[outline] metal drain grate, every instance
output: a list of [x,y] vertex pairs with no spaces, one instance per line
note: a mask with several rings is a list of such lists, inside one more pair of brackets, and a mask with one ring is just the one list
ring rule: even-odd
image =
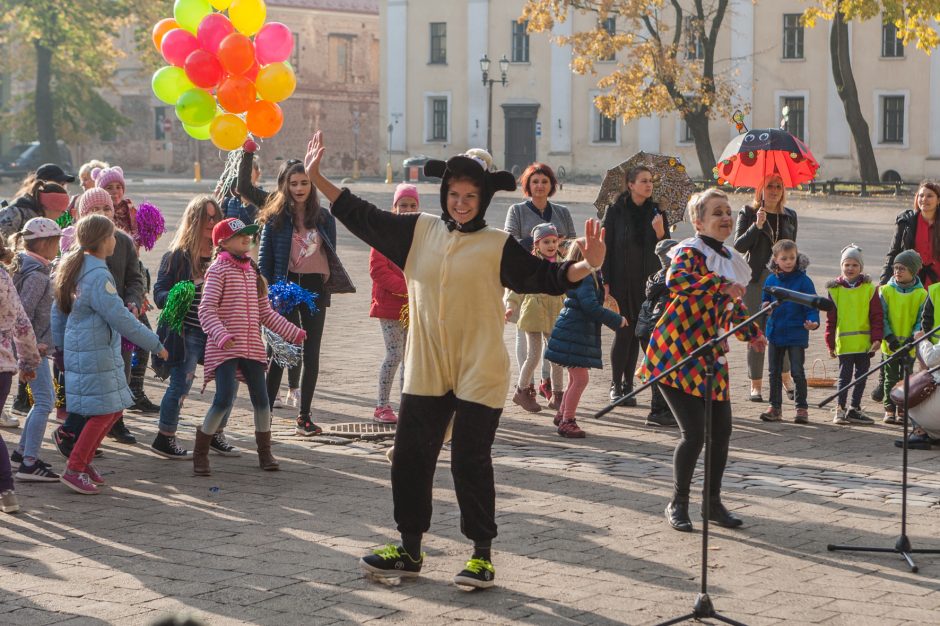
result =
[[324,427],[322,434],[356,439],[383,439],[394,438],[396,425],[371,422],[353,422],[351,423],[332,424]]

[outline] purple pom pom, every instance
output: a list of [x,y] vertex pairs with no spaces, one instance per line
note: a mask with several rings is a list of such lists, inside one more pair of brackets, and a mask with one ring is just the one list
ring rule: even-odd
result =
[[166,232],[165,220],[163,214],[157,207],[150,203],[144,202],[139,205],[136,212],[137,230],[135,237],[135,242],[139,245],[143,246],[148,251],[152,250],[156,242],[163,233]]
[[122,352],[134,351],[139,347],[137,346],[126,338],[122,337],[121,348]]

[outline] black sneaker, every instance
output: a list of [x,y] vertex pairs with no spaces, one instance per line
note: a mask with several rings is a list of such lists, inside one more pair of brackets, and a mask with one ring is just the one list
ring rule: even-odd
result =
[[29,399],[17,397],[12,404],[11,409],[11,413],[15,415],[24,416],[28,415],[29,411],[31,410],[31,406],[28,400]]
[[454,581],[456,585],[478,588],[489,588],[495,586],[495,569],[491,562],[487,559],[477,558],[471,558],[466,564],[465,568],[455,576]]
[[23,462],[23,458],[22,453],[15,449],[10,456],[11,463],[16,463],[18,464]]
[[360,559],[360,567],[366,574],[386,578],[414,578],[418,576],[421,570],[425,553],[416,561],[400,546],[396,546],[392,544],[388,544],[380,549],[374,550],[372,554]]
[[128,409],[144,414],[155,414],[159,413],[160,409],[159,405],[154,404],[146,395],[142,395],[135,399],[135,403]]
[[870,425],[874,424],[874,420],[868,417],[857,408],[849,408],[846,412],[845,419],[854,424],[865,425]]
[[123,417],[116,421],[107,435],[119,443],[131,445],[138,443],[136,439],[126,426]]
[[178,439],[174,436],[169,436],[158,432],[154,441],[150,447],[157,454],[166,458],[176,460],[185,460],[189,458],[189,452],[178,444]]
[[677,423],[671,412],[667,410],[661,412],[651,413],[646,417],[645,425],[659,427],[676,427]]
[[61,427],[60,427],[53,431],[53,440],[56,448],[62,456],[68,459],[75,444],[75,438],[70,434],[63,431]]
[[297,435],[306,437],[318,435],[322,433],[322,429],[314,423],[311,420],[308,416],[299,416],[297,419],[297,425],[295,431]]
[[226,439],[223,432],[216,432],[213,436],[210,442],[210,449],[220,455],[227,457],[240,457],[241,453],[240,449],[230,444]]
[[15,475],[15,479],[26,482],[59,482],[60,475],[51,470],[51,466],[38,459],[30,466],[27,466],[21,463],[18,470]]

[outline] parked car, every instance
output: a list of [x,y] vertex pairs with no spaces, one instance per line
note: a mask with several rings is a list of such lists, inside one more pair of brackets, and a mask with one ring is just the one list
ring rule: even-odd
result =
[[[38,140],[33,142],[14,145],[7,153],[0,158],[0,181],[4,178],[23,178],[29,171],[34,171],[47,160],[41,158],[40,146]],[[71,153],[63,141],[58,140],[59,158],[56,163],[66,171],[71,172],[73,168]]]

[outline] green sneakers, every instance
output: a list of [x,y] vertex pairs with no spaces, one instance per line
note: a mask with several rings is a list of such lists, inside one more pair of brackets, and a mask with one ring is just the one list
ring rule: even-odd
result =
[[366,574],[386,578],[414,578],[418,576],[421,570],[425,554],[423,552],[418,560],[414,560],[402,547],[387,543],[385,547],[376,550],[371,554],[360,559],[360,567]]
[[461,572],[455,576],[454,581],[456,585],[478,588],[489,588],[495,586],[495,568],[489,560],[478,558],[471,558],[466,564],[465,568]]

